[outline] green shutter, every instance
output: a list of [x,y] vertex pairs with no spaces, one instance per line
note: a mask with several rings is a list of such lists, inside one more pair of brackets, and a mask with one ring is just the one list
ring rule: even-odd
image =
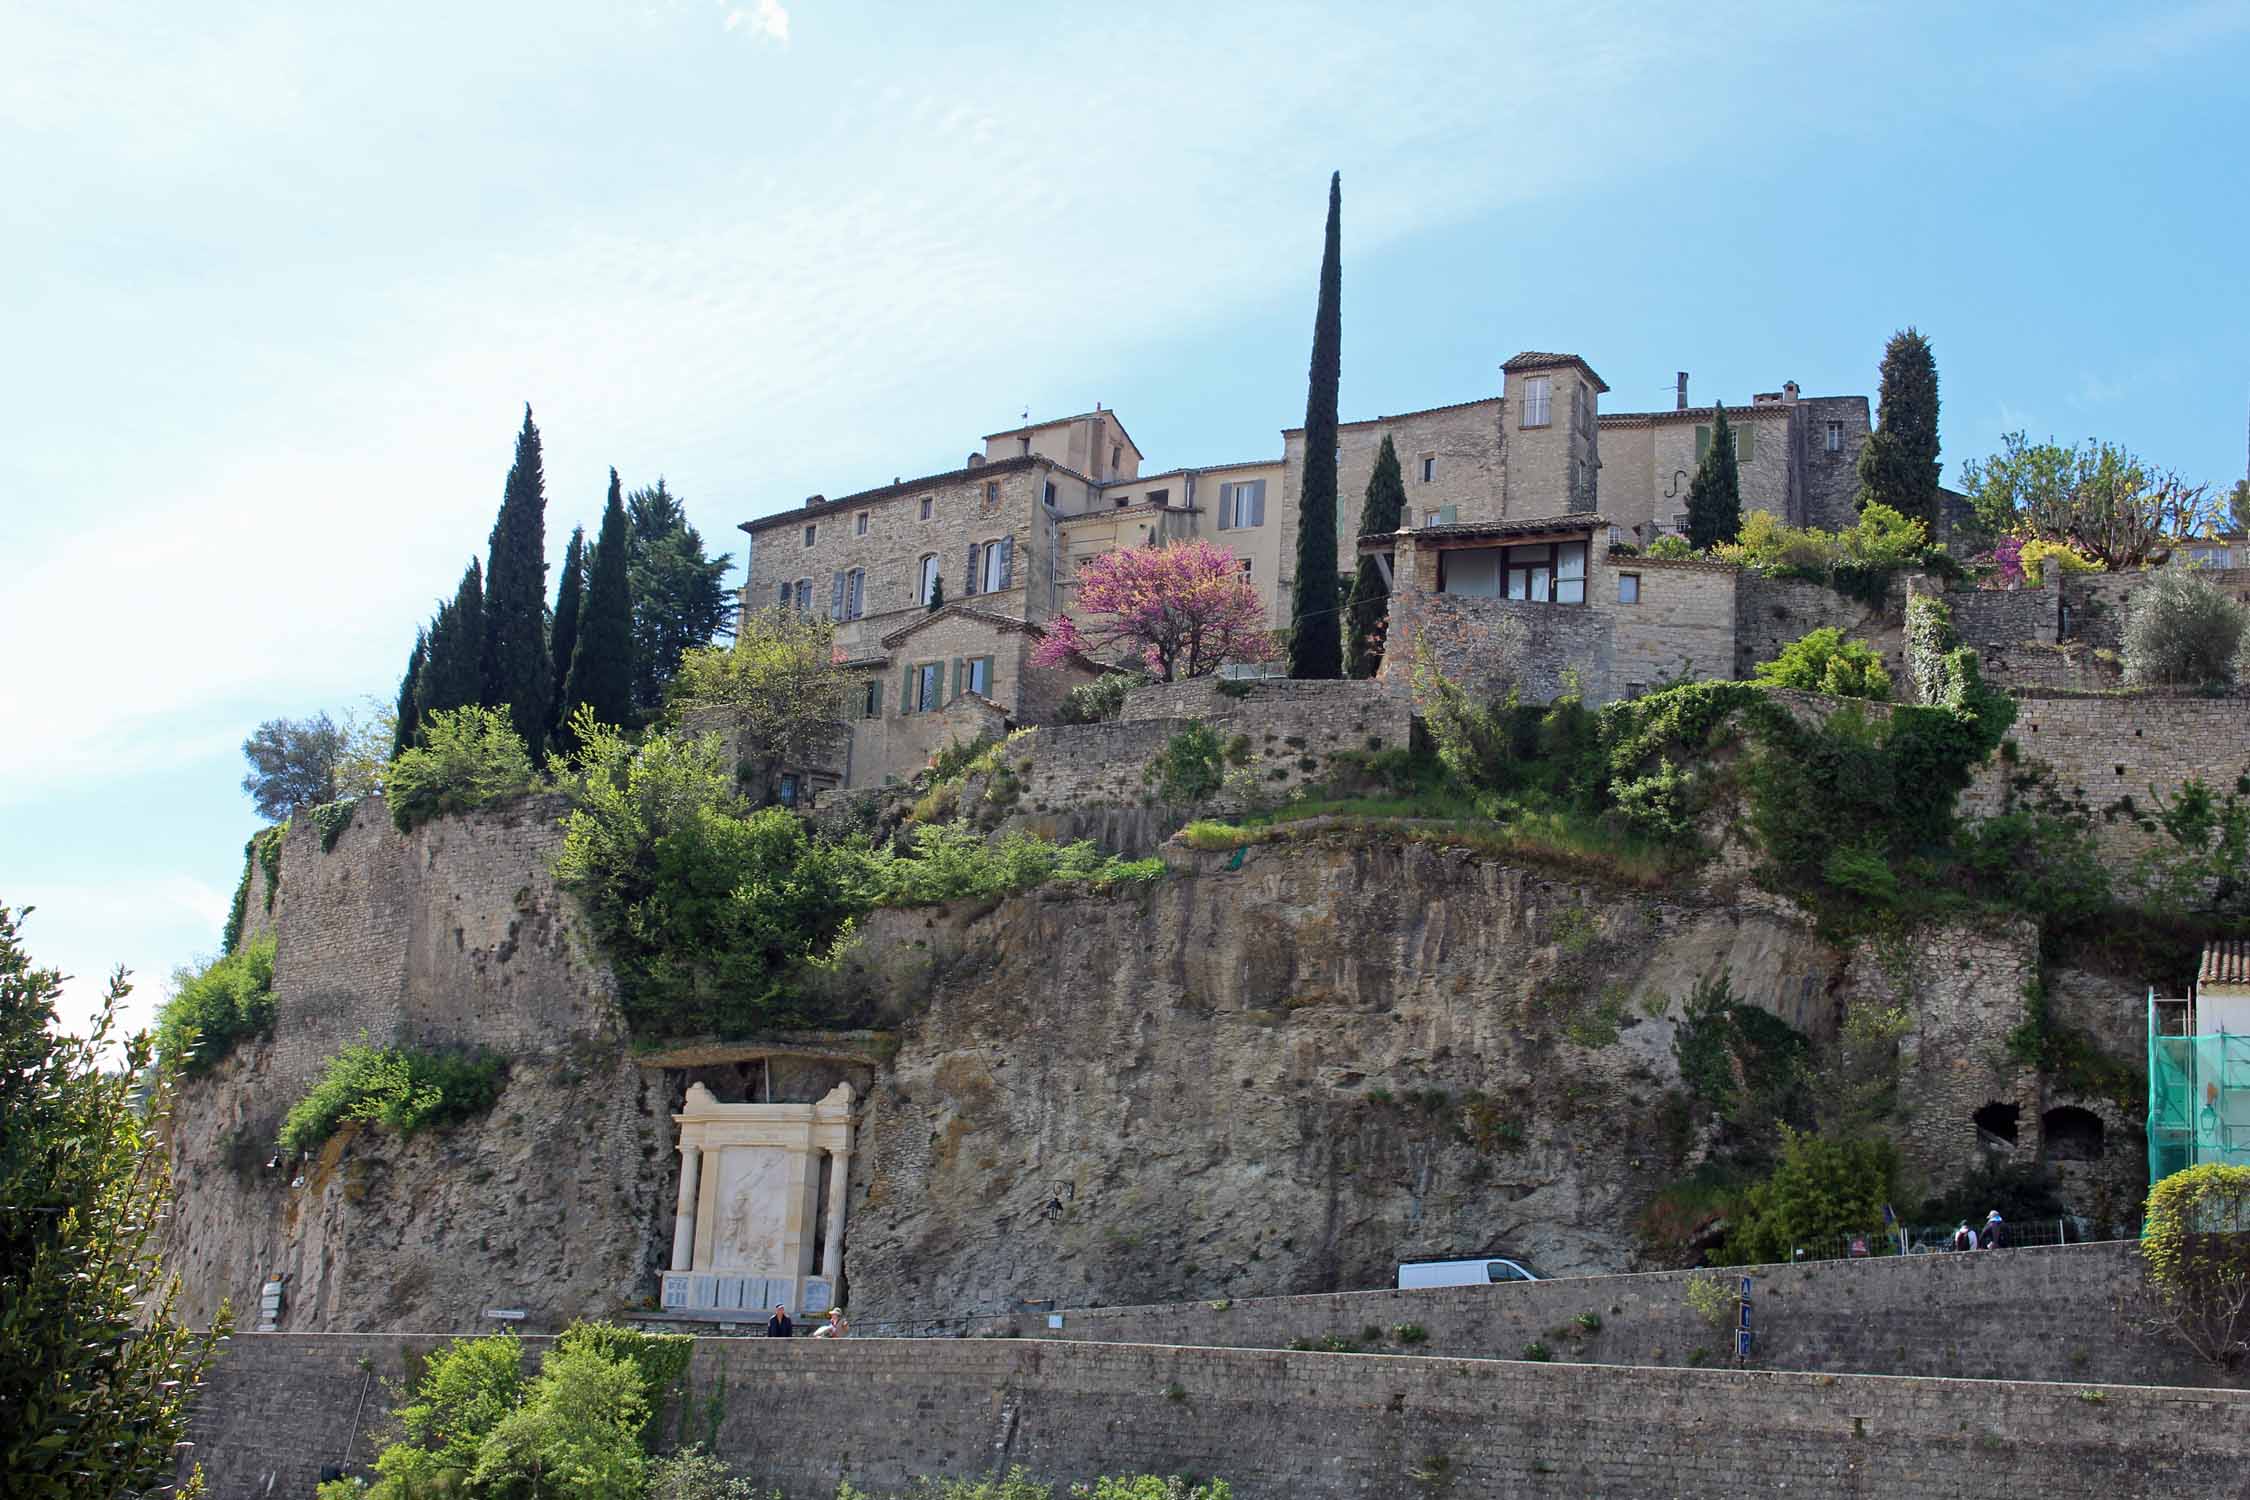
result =
[[878,719],[883,716],[883,691],[880,677],[871,677],[868,682],[868,717]]
[[1755,429],[1751,424],[1746,423],[1735,428],[1738,463],[1747,465],[1753,458]]
[[1711,428],[1707,425],[1698,425],[1696,429],[1696,457],[1699,464],[1705,457],[1709,450],[1711,438]]
[[899,702],[899,710],[902,715],[915,713],[915,667],[910,664],[905,667],[901,696]]

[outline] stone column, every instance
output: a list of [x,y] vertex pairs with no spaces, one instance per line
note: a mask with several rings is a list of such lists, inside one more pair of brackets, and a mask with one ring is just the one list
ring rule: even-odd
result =
[[671,1268],[679,1273],[692,1270],[702,1154],[701,1129],[691,1128],[684,1132],[680,1151],[682,1160]]
[[832,1288],[841,1289],[841,1245],[844,1227],[849,1155],[843,1148],[830,1152],[829,1206],[822,1257],[823,1274]]

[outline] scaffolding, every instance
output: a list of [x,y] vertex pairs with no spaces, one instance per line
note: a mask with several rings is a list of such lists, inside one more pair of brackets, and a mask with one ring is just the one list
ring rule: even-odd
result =
[[2149,993],[2149,1108],[2147,1133],[2151,1184],[2192,1166],[2213,1162],[2250,1167],[2250,1034],[2221,1031],[2198,1033],[2195,1001],[2158,997]]

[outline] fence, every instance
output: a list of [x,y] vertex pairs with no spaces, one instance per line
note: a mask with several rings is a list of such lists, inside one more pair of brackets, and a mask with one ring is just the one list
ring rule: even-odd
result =
[[1801,1261],[1895,1257],[1902,1253],[1916,1255],[1953,1252],[1955,1235],[1964,1226],[1976,1235],[1979,1248],[2030,1248],[2089,1243],[2098,1237],[2091,1221],[2077,1215],[2060,1218],[2016,1221],[2003,1220],[1999,1247],[1988,1246],[1984,1223],[1974,1219],[1939,1225],[1912,1226],[1842,1235],[1798,1248],[1796,1259]]

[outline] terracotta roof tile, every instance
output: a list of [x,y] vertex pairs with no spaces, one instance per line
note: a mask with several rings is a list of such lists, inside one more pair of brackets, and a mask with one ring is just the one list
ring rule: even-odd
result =
[[2198,983],[2233,985],[2250,984],[2250,940],[2234,939],[2205,944]]

